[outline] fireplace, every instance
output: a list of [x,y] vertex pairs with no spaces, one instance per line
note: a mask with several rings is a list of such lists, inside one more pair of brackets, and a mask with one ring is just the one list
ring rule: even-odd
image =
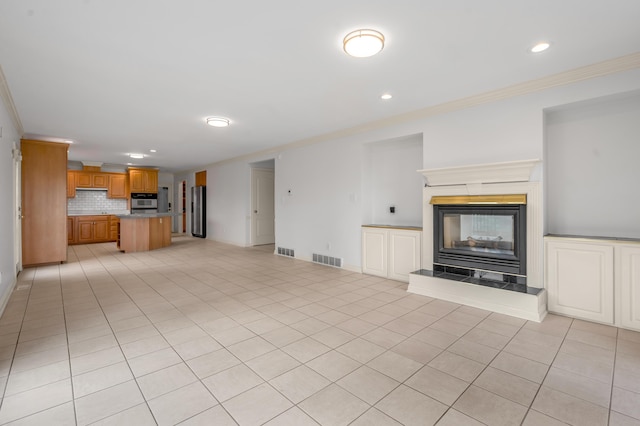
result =
[[[423,224],[422,269],[410,275],[409,292],[540,322],[546,314],[546,292],[543,281],[542,198],[540,182],[531,179],[539,165],[538,160],[523,160],[504,163],[483,164],[423,170],[419,171],[426,179],[423,195]],[[440,220],[448,223],[449,230],[434,233],[428,231]]]
[[430,201],[433,206],[433,259],[434,271],[492,279],[512,283],[526,284],[526,195],[484,197],[480,196],[452,197],[435,197]]

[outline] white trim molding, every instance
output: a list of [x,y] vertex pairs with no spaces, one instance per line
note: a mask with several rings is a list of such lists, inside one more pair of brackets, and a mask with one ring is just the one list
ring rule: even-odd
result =
[[526,182],[530,180],[532,171],[541,160],[533,159],[535,160],[527,160],[476,165],[470,165],[436,169],[420,170],[418,172],[423,174],[427,181],[427,186],[461,185],[485,183],[508,182]]

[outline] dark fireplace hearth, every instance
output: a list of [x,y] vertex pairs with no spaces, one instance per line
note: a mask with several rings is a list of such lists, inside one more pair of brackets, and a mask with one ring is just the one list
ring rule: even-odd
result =
[[432,200],[433,207],[434,233],[434,273],[463,276],[512,284],[526,285],[526,195],[517,196],[485,197],[442,197]]

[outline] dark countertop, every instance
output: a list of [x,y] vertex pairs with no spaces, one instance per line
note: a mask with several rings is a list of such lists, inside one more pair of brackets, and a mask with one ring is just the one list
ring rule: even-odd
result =
[[121,219],[139,219],[152,218],[171,217],[178,216],[178,213],[168,212],[170,213],[147,213],[125,214],[119,214],[115,216]]
[[575,235],[561,234],[548,234],[543,237],[548,238],[557,238],[572,239],[591,240],[608,241],[631,242],[640,242],[640,238],[632,238],[616,237],[594,236]]
[[70,210],[67,212],[67,216],[99,216],[103,215],[107,216],[114,215],[126,214],[129,212],[126,210],[115,210],[111,211],[105,210]]
[[361,226],[364,227],[377,228],[396,229],[407,230],[422,231],[423,228],[420,226],[398,225],[394,225],[374,224],[367,224]]

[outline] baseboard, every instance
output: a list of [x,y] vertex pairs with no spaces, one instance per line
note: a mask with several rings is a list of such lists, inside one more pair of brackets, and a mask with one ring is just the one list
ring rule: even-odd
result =
[[8,285],[7,287],[7,291],[0,298],[0,317],[2,316],[7,305],[13,292],[15,289],[18,281],[16,276],[13,276],[13,282]]
[[340,268],[338,268],[313,262],[313,258],[311,257],[300,256],[300,257],[296,256],[295,259],[301,260],[319,265],[323,266],[327,266],[329,268],[346,270],[350,272],[361,273],[362,273],[361,267],[360,266],[348,265],[344,265]]

